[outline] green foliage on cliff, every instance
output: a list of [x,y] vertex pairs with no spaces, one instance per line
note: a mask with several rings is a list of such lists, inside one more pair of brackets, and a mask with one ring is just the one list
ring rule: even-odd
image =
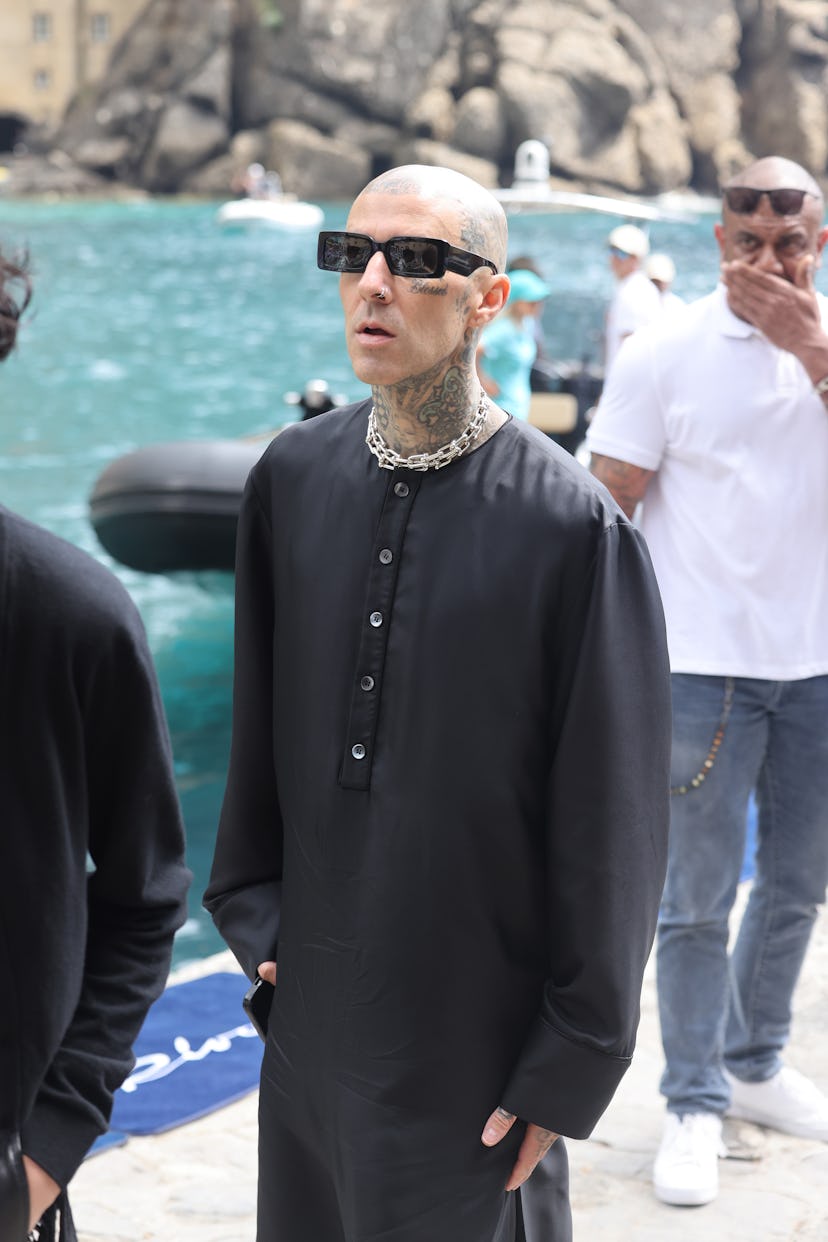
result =
[[269,29],[276,29],[282,25],[284,17],[275,0],[258,0],[259,18],[261,25]]

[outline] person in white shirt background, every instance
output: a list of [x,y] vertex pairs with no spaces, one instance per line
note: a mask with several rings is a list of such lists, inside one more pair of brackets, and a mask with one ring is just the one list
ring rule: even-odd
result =
[[681,310],[686,305],[685,300],[674,292],[672,286],[676,276],[676,270],[674,261],[668,254],[659,252],[650,254],[646,261],[645,270],[647,276],[658,291],[662,314],[672,314]]
[[606,322],[604,371],[607,378],[622,341],[639,328],[657,319],[661,309],[659,293],[644,271],[643,262],[649,253],[649,241],[645,233],[635,225],[623,224],[613,229],[608,236],[609,260],[616,286],[608,308]]

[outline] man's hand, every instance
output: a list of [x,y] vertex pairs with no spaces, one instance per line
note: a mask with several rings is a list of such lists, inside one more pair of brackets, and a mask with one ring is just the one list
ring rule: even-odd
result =
[[259,977],[275,987],[277,968],[276,963],[272,961],[259,963],[257,970]]
[[721,267],[721,278],[727,289],[728,304],[735,315],[756,327],[776,346],[794,354],[807,366],[807,354],[814,349],[828,351],[828,340],[823,330],[813,281],[814,259],[812,255],[803,255],[795,267],[792,282],[762,268],[739,260],[724,262]]
[[[536,1166],[559,1136],[556,1133],[528,1122],[526,1132],[505,1189],[509,1191],[515,1190],[528,1179]],[[481,1137],[484,1145],[491,1147],[500,1142],[511,1129],[516,1120],[516,1116],[499,1106],[491,1115],[486,1123]]]
[[49,1207],[53,1204],[60,1194],[60,1186],[36,1163],[24,1154],[22,1158],[28,1184],[29,1200],[30,1206],[29,1229],[30,1233]]

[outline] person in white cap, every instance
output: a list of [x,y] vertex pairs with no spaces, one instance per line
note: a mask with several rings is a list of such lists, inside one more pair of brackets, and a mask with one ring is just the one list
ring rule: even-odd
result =
[[675,265],[671,257],[665,253],[653,253],[648,257],[645,267],[646,274],[659,293],[662,315],[671,315],[681,310],[686,304],[684,300],[672,290],[672,285],[676,275]]
[[610,266],[617,283],[607,314],[605,334],[605,378],[609,372],[622,341],[637,329],[655,320],[660,312],[660,300],[658,292],[642,268],[642,262],[649,254],[649,241],[642,229],[630,224],[623,224],[610,231],[608,239]]

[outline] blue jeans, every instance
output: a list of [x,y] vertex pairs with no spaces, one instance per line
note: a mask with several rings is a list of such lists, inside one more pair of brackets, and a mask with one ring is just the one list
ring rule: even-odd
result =
[[[790,1029],[792,998],[813,926],[828,883],[828,675],[789,682],[674,674],[671,824],[667,879],[659,918],[657,960],[659,1008],[666,1066],[660,1086],[670,1112],[724,1112],[730,1100],[722,1065],[741,1080],[759,1082],[777,1072]],[[756,874],[735,947],[728,957],[728,918],[736,896],[745,843],[748,800],[754,790],[758,809]]]

